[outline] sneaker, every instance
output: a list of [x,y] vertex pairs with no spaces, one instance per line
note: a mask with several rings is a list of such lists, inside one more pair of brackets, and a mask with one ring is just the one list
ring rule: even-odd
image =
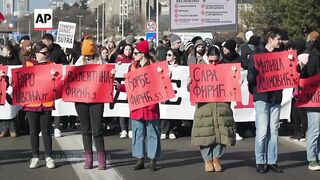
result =
[[42,137],[42,132],[40,132],[39,135],[39,137]]
[[58,138],[62,137],[62,133],[61,132],[57,127],[55,130],[54,128],[54,135],[57,139]]
[[39,158],[32,158],[30,161],[30,163],[29,168],[32,169],[37,168],[39,166],[38,161],[39,163]]
[[166,139],[166,134],[161,134],[160,139]]
[[132,131],[130,129],[128,132],[128,137],[131,138],[132,138]]
[[236,140],[243,140],[243,139],[237,132],[236,135]]
[[310,161],[309,164],[308,168],[310,169],[308,170],[316,171],[320,170],[320,166],[318,162],[316,161]]
[[302,135],[300,139],[300,141],[306,141],[306,139],[305,135]]
[[170,133],[169,135],[169,139],[176,139],[176,137],[174,133]]
[[50,169],[56,168],[55,167],[54,161],[51,157],[47,157],[46,160],[46,167]]
[[126,138],[127,137],[127,133],[124,129],[120,134],[120,138]]
[[300,135],[296,134],[290,137],[291,142],[292,141],[299,141],[301,139]]

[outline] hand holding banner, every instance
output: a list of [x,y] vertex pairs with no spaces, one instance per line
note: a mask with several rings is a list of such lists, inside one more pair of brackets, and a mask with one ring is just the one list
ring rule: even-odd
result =
[[[48,65],[37,65],[35,66],[12,69],[13,98],[13,105],[23,105],[33,103],[41,103],[45,102],[52,101],[61,97],[61,92],[62,84],[61,79],[62,69],[62,65],[58,64],[52,64]],[[52,75],[51,71],[56,71],[56,76]]]
[[200,102],[222,102],[241,101],[241,94],[240,81],[241,77],[240,72],[241,66],[240,68],[240,63],[228,63],[226,64],[219,64],[215,65],[211,64],[194,64],[190,65],[190,74],[191,78],[190,91],[190,100],[192,104]]
[[7,74],[8,68],[7,66],[0,66],[0,105],[1,105],[5,104],[6,98],[6,89],[7,83],[5,79],[5,75]]
[[113,85],[114,81],[114,73],[115,65],[105,64],[107,65],[92,64],[87,65],[77,66],[67,66],[66,76],[64,82],[62,97],[63,101],[70,102],[75,102],[96,103],[113,102],[113,93],[114,89]]
[[296,51],[285,51],[281,52],[268,53],[256,54],[254,56],[254,63],[255,67],[259,72],[256,78],[257,82],[257,92],[265,92],[285,89],[286,88],[290,88],[297,87],[299,82],[299,75],[296,70],[297,66],[297,55]]
[[313,76],[306,79],[300,79],[300,85],[301,87],[299,93],[298,98],[295,104],[295,106],[300,107],[320,107],[320,74]]
[[125,85],[127,93],[129,107],[130,111],[143,107],[165,101],[175,97],[175,93],[174,93],[170,78],[168,77],[169,72],[168,65],[166,61],[158,62],[142,68],[137,69],[128,73],[124,75],[125,77]]

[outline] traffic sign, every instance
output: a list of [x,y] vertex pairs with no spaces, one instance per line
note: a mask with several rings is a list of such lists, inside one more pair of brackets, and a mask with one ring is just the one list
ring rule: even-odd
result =
[[157,45],[156,39],[157,41],[156,36],[157,36],[156,32],[146,32],[146,40],[148,41],[152,41],[156,44],[154,45]]
[[148,32],[152,32],[156,31],[157,27],[156,21],[152,20],[150,20],[146,22],[145,25],[145,30]]

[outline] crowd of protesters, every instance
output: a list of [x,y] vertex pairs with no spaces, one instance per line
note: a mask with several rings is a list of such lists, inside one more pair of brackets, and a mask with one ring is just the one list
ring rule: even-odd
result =
[[[44,34],[40,41],[33,44],[27,36],[22,37],[18,44],[9,43],[3,46],[3,51],[0,60],[0,65],[16,65],[31,66],[47,64],[58,64],[79,66],[89,64],[130,63],[129,72],[149,65],[159,61],[167,61],[170,66],[187,66],[191,64],[211,64],[240,63],[243,70],[248,70],[247,76],[249,91],[253,96],[256,115],[255,122],[255,149],[256,169],[257,173],[265,173],[270,170],[280,173],[284,170],[278,166],[278,141],[279,123],[282,95],[282,90],[261,93],[257,91],[256,75],[259,73],[254,66],[253,54],[277,52],[289,50],[297,50],[299,63],[297,70],[300,74],[300,78],[307,78],[320,73],[320,40],[318,32],[311,32],[306,40],[300,39],[290,40],[286,31],[278,28],[269,28],[260,36],[250,31],[246,32],[244,38],[238,37],[227,39],[221,42],[216,39],[197,36],[184,43],[177,34],[164,35],[156,48],[152,42],[141,39],[136,40],[133,35],[129,35],[123,40],[117,43],[112,38],[107,41],[105,46],[97,45],[92,37],[85,37],[79,42],[75,42],[73,49],[64,49],[54,42],[52,34]],[[234,146],[237,140],[242,139],[236,131],[240,127],[234,122],[232,109],[229,102],[208,102],[206,103],[197,103],[191,133],[191,144],[195,147],[199,147],[201,155],[204,161],[204,168],[206,172],[219,172],[223,171],[221,160],[227,145]],[[121,126],[120,138],[132,137],[132,156],[138,158],[133,170],[143,169],[145,160],[145,150],[150,161],[150,171],[157,171],[156,160],[161,154],[161,139],[176,139],[176,130],[183,125],[186,121],[160,120],[159,103],[131,111],[129,118],[118,118]],[[9,136],[17,137],[16,122],[27,120],[29,128],[32,157],[29,168],[37,168],[39,160],[39,135],[43,137],[47,168],[54,168],[55,164],[52,158],[51,119],[51,112],[55,106],[54,101],[24,105],[18,116],[19,120],[11,119],[0,121],[0,137]],[[80,123],[84,149],[85,169],[93,169],[93,161],[92,138],[97,151],[98,169],[106,169],[106,159],[103,135],[103,103],[82,103],[76,102],[75,106]],[[294,124],[294,133],[290,139],[297,141],[306,140],[308,166],[309,170],[320,170],[320,107],[310,108],[298,108],[292,105],[291,118]],[[70,119],[70,127],[75,125],[75,117],[54,117],[54,137],[61,137],[60,123],[62,119]],[[125,86],[115,81],[115,90],[122,92],[126,92]],[[292,99],[293,105],[299,95],[299,88],[294,88]],[[6,102],[12,101],[8,96]],[[149,142],[146,148],[145,141]]]

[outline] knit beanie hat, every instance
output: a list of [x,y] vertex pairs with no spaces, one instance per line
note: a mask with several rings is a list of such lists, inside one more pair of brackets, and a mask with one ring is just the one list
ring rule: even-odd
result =
[[255,45],[253,46],[258,46],[260,42],[259,37],[254,35],[250,37],[248,44]]
[[134,41],[135,40],[133,34],[132,36],[131,34],[127,36],[126,39],[126,43],[132,45]]
[[189,41],[184,45],[186,52],[190,47],[194,47],[194,44],[190,41]]
[[149,46],[148,41],[144,40],[146,41],[142,41],[135,45],[137,46],[135,48],[140,52],[145,54],[149,54]]
[[204,40],[200,39],[198,40],[197,40],[195,44],[195,48],[197,48],[197,46],[202,45],[205,49],[206,45],[206,42]]
[[197,41],[198,40],[203,38],[199,36],[194,36],[196,37],[193,37],[191,41],[195,44]]
[[214,45],[213,40],[210,38],[206,38],[205,40],[207,47],[210,47]]
[[247,31],[245,34],[246,41],[249,41],[250,37],[254,35],[253,31]]
[[179,36],[175,34],[171,34],[170,37],[170,41],[171,45],[178,44],[176,43],[181,43],[181,39],[180,36]]
[[309,39],[306,41],[311,41],[309,40],[313,41],[315,40],[319,37],[319,33],[315,31],[314,31],[309,34],[307,39]]
[[236,47],[236,41],[232,39],[230,39],[226,41],[223,45],[223,47],[227,48],[230,52],[234,52]]
[[95,53],[95,45],[93,41],[90,37],[86,37],[83,41],[82,43],[81,54],[85,56],[87,56],[94,55]]

